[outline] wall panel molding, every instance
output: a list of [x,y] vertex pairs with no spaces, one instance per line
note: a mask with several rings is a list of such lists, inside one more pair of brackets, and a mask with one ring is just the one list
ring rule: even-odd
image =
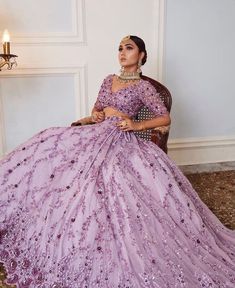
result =
[[[71,10],[72,28],[70,32],[56,32],[32,33],[12,34],[13,43],[16,44],[55,44],[75,44],[86,45],[86,40],[85,9],[85,0],[70,0]],[[43,20],[43,15],[42,18]]]
[[179,165],[188,165],[208,163],[227,162],[231,161],[235,161],[235,134],[234,136],[230,136],[202,138],[193,138],[175,139],[169,140],[168,149],[169,147],[169,156]]
[[[88,114],[88,103],[86,95],[87,86],[86,88],[87,78],[87,67],[85,66],[80,67],[65,67],[57,68],[53,67],[49,68],[24,68],[8,71],[6,70],[1,72],[1,78],[11,78],[15,77],[16,78],[21,77],[19,78],[26,77],[36,77],[41,76],[46,77],[60,75],[72,75],[74,80],[74,93],[75,97],[74,101],[75,109],[75,114],[76,120]],[[0,159],[6,153],[7,153],[5,137],[6,134],[4,122],[4,109],[2,101],[2,97],[0,93]]]
[[156,0],[155,3],[156,19],[158,19],[159,20],[155,22],[156,27],[154,27],[156,32],[156,40],[155,38],[156,45],[157,61],[158,61],[157,65],[157,69],[158,79],[161,83],[163,80],[163,69],[164,49],[164,40],[165,34],[164,36],[165,28],[165,1],[167,0]]
[[5,128],[4,119],[4,113],[3,115],[4,111],[3,107],[2,98],[0,94],[0,159],[4,154],[6,145],[5,140],[5,130],[4,126]]

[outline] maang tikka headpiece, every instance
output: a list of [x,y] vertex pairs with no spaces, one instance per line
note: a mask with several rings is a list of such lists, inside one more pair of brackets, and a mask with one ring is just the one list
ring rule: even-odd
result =
[[[124,82],[124,83],[135,80],[139,80],[140,78],[140,71],[141,73],[140,67],[141,65],[139,61],[138,66],[138,70],[135,72],[128,72],[124,70],[124,67],[121,68],[120,72],[121,72],[119,76],[118,75],[118,79],[120,82]],[[132,38],[131,37],[130,35],[127,36],[126,36],[121,40],[121,44],[122,43]]]
[[130,39],[130,35],[126,36],[120,41],[122,42],[126,41]]

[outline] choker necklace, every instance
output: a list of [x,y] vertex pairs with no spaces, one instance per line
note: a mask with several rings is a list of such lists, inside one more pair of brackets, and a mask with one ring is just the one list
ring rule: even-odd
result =
[[141,79],[140,77],[140,73],[136,71],[137,72],[131,72],[121,71],[120,75],[118,77],[119,82],[125,83],[130,82],[135,80],[139,80]]

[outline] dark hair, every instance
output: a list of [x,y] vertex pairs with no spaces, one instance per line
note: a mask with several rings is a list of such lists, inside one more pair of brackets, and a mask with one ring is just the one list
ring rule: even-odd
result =
[[140,38],[138,36],[130,35],[130,39],[138,46],[140,52],[144,52],[145,54],[142,60],[142,64],[143,66],[146,62],[147,58],[147,53],[144,41]]

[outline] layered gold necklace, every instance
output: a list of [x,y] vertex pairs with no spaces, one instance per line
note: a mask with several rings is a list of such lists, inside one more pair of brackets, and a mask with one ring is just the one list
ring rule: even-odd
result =
[[118,77],[118,81],[122,83],[126,83],[141,79],[140,76],[140,72],[137,71],[133,72],[129,72],[122,70],[119,76]]

